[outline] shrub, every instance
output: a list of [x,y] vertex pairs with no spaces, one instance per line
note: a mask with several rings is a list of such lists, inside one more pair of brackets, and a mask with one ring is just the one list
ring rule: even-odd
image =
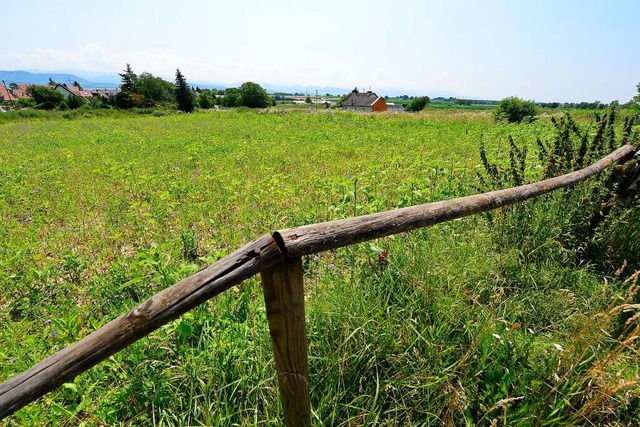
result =
[[[628,272],[640,269],[640,248],[638,244],[638,233],[640,217],[637,205],[638,189],[633,185],[633,178],[638,166],[638,160],[632,160],[566,190],[487,214],[498,246],[503,247],[516,247],[527,261],[543,261],[552,258],[564,257],[565,261],[578,265],[592,264],[609,273],[619,271],[618,276],[626,266]],[[612,109],[608,114],[596,115],[595,131],[590,134],[589,129],[581,129],[568,113],[560,119],[551,118],[556,132],[551,142],[537,141],[538,153],[532,160],[533,164],[527,167],[527,147],[519,148],[509,135],[509,168],[488,162],[485,146],[480,143],[480,156],[485,172],[479,178],[481,191],[491,190],[524,184],[530,179],[535,180],[561,175],[584,167],[620,146],[627,144],[637,145],[640,140],[638,133],[633,131],[635,116],[625,117],[619,137],[615,132],[616,109]],[[536,175],[526,171],[539,171]]]
[[538,109],[533,101],[527,101],[514,97],[509,97],[500,101],[495,110],[494,113],[496,121],[506,121],[510,123],[518,123],[531,121],[535,119],[538,113]]
[[229,88],[224,91],[224,96],[221,101],[222,106],[231,108],[240,106],[240,99],[239,90],[236,88]]
[[28,91],[31,96],[36,103],[39,109],[51,110],[56,108],[62,103],[64,99],[63,95],[59,92],[53,89],[43,86],[34,86],[29,86]]
[[116,94],[115,99],[115,105],[119,108],[126,109],[133,108],[134,106],[134,101],[131,94],[125,91],[121,91]]
[[85,104],[85,100],[82,98],[78,96],[70,95],[69,97],[68,95],[66,102],[69,108],[74,110],[79,108]]
[[417,112],[423,110],[430,101],[430,99],[427,95],[422,97],[418,97],[411,101],[406,107],[406,111],[415,112]]
[[15,107],[19,109],[22,108],[32,108],[36,107],[37,103],[36,102],[33,98],[21,98],[16,101],[15,106]]
[[198,106],[203,109],[207,109],[212,108],[213,104],[210,98],[207,93],[201,93],[198,98]]

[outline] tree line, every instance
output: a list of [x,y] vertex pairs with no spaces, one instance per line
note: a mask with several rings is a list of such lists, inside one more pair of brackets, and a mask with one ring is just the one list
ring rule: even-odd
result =
[[[205,109],[217,107],[231,107],[265,108],[276,103],[259,84],[251,82],[245,82],[238,88],[228,88],[223,90],[192,88],[179,69],[176,70],[174,83],[169,82],[148,72],[137,75],[128,63],[125,68],[120,74],[121,82],[118,89],[113,96],[100,96],[87,99],[73,95],[66,96],[62,93],[54,89],[56,83],[50,79],[49,86],[32,85],[28,87],[28,94],[32,97],[19,99],[16,103],[16,107],[33,107],[46,110],[59,109],[63,110],[74,109],[84,106],[96,108],[114,108],[123,109],[164,107],[165,108],[176,108],[181,111],[191,112],[197,107]],[[74,82],[74,86],[82,91],[82,87]]]
[[124,71],[120,74],[121,80],[120,90],[115,97],[115,106],[120,108],[149,107],[174,102],[179,110],[186,112],[191,112],[197,107],[205,109],[212,108],[216,106],[231,107],[265,108],[273,105],[273,101],[259,84],[251,82],[245,82],[238,88],[230,88],[222,90],[194,88],[188,84],[186,79],[179,69],[176,70],[174,85],[147,72],[137,76],[128,63]]

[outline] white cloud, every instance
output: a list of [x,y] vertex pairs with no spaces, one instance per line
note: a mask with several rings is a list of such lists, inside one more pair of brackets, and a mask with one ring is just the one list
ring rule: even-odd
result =
[[137,73],[145,71],[170,79],[178,67],[189,80],[199,80],[224,83],[238,83],[249,80],[277,84],[319,85],[350,87],[354,86],[378,88],[403,86],[402,76],[392,70],[382,67],[368,68],[362,64],[349,64],[343,59],[323,52],[311,51],[298,52],[288,51],[280,52],[277,58],[269,57],[260,52],[246,52],[233,58],[222,56],[215,57],[210,62],[145,50],[114,50],[95,44],[88,44],[78,50],[66,50],[50,48],[39,48],[26,52],[0,52],[0,69],[16,70],[21,69],[61,70],[78,69],[101,72],[116,72],[122,70],[128,62]]

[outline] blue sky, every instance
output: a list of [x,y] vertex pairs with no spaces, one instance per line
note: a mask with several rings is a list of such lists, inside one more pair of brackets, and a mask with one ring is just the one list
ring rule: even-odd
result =
[[0,70],[33,69],[49,70],[80,69],[117,73],[129,62],[136,72],[146,71],[171,79],[177,66],[188,79],[232,84],[249,80],[262,83],[371,88],[381,94],[390,89],[404,89],[432,96],[444,91],[462,96],[498,99],[511,95],[542,101],[629,101],[640,78],[640,0],[613,0],[461,1],[449,0],[340,1],[174,0],[59,0],[54,2],[35,0],[3,2],[0,29]]

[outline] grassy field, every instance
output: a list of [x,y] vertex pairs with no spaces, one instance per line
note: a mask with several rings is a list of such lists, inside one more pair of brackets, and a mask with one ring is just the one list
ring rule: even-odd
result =
[[[5,120],[0,130],[0,382],[83,337],[155,293],[270,230],[374,212],[472,194],[482,187],[477,175],[484,171],[478,151],[482,141],[491,160],[509,167],[509,135],[535,159],[536,139],[552,141],[556,132],[548,116],[523,125],[494,124],[491,111],[431,109],[419,114],[363,115],[331,111],[226,111],[160,115],[49,116]],[[531,425],[586,424],[632,425],[640,423],[637,327],[637,300],[633,262],[579,262],[579,250],[566,243],[567,217],[594,188],[585,185],[582,191],[560,193],[522,206],[313,256],[304,259],[313,420],[316,425]],[[282,425],[281,412],[260,285],[255,278],[164,327],[2,422],[8,425]],[[637,208],[612,233],[637,242]],[[543,170],[529,159],[525,178],[538,179]],[[577,114],[578,126],[594,126],[590,114]]]

